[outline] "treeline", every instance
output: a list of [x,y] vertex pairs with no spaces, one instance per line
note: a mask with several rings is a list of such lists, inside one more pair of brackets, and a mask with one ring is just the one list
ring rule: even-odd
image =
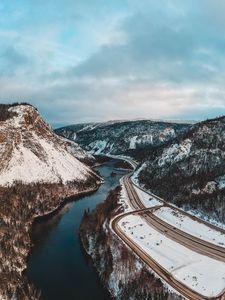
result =
[[[147,170],[143,170],[140,174],[140,181],[144,184],[146,188],[150,190],[154,193],[163,198],[167,201],[173,203],[178,206],[185,209],[191,209],[205,213],[205,214],[214,218],[218,221],[225,223],[225,188],[221,189],[216,188],[215,190],[209,193],[203,190],[208,182],[214,181],[220,171],[219,167],[212,171],[200,172],[196,174],[192,174],[191,176],[183,176],[178,170],[176,171],[173,169],[177,167],[176,165],[170,168],[170,172],[162,177],[155,176],[154,172],[150,174]],[[196,193],[193,192],[195,189]]]
[[5,121],[16,116],[16,114],[8,110],[11,106],[11,105],[4,104],[0,104],[0,121]]
[[15,102],[11,104],[0,104],[0,121],[5,121],[14,117],[15,115],[16,117],[16,113],[9,111],[9,108],[14,106],[23,105],[28,105],[32,106],[32,105],[26,102]]

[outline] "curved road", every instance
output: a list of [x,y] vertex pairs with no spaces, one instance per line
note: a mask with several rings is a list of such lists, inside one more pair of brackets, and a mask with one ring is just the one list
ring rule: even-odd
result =
[[[143,216],[150,226],[154,227],[158,231],[162,233],[166,236],[196,252],[224,262],[225,262],[225,248],[201,239],[185,232],[169,224],[163,220],[156,216],[150,212],[145,212]],[[134,188],[129,173],[129,175],[124,176],[124,185],[126,189],[130,202],[134,209],[142,209],[146,208],[140,199],[137,193]],[[176,209],[164,201],[163,202],[162,206],[165,205],[174,209]],[[221,229],[220,231],[225,234],[225,232]],[[218,230],[218,228],[214,226],[214,229]]]
[[[124,176],[123,181],[124,186],[125,186],[130,203],[134,210],[134,211],[122,214],[116,217],[112,221],[112,227],[115,232],[141,259],[163,279],[171,286],[188,299],[195,300],[205,299],[209,300],[225,300],[225,289],[217,297],[206,297],[189,288],[185,285],[177,280],[165,269],[147,253],[139,247],[139,245],[129,238],[123,231],[118,224],[121,219],[128,215],[136,214],[140,214],[149,224],[151,226],[171,239],[194,251],[218,260],[225,262],[225,248],[216,245],[200,239],[189,234],[167,223],[153,214],[153,211],[165,205],[177,210],[195,220],[200,220],[185,212],[167,203],[167,202],[151,193],[147,193],[161,201],[163,205],[152,208],[146,208],[139,197],[134,187],[134,185],[131,179],[133,172]],[[201,220],[200,222],[203,223],[212,228],[220,231],[225,234],[225,230],[220,229]],[[134,168],[134,164],[132,161],[132,165]]]

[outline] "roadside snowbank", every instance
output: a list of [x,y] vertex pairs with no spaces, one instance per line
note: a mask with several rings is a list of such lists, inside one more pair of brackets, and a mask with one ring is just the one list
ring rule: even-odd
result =
[[119,223],[119,225],[126,235],[133,241],[145,252],[156,261],[171,274],[174,278],[193,290],[205,296],[210,297],[216,296],[223,291],[225,284],[225,263],[215,260],[197,253],[169,239],[151,227],[139,216],[130,215],[123,218]]
[[194,236],[202,239],[211,243],[215,244],[219,246],[225,247],[225,234],[224,234],[218,230],[218,231],[204,224],[194,220],[186,215],[183,214],[175,209],[172,209],[168,207],[162,207],[154,212],[154,216],[155,215],[169,224],[170,224],[177,228]]

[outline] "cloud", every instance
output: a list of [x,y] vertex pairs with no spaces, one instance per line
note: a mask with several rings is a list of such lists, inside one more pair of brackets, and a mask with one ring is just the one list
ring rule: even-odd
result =
[[225,92],[224,88],[225,68],[224,50],[225,50],[224,28],[222,24],[225,16],[224,4],[222,0],[215,1],[205,0],[187,2],[175,0],[148,1],[128,0],[122,2],[118,0],[112,1],[106,0],[89,1],[56,0],[32,2],[23,0],[19,0],[16,7],[5,1],[0,5],[0,47],[0,97],[2,101],[23,99],[36,105],[52,124],[72,123],[84,121],[95,121],[119,118],[123,119],[140,117],[151,118],[173,118],[202,119],[206,117],[212,117],[225,112]]
[[29,62],[29,60],[27,56],[19,52],[14,48],[13,47],[9,47],[0,52],[0,74],[6,74],[10,75],[15,74],[18,69],[22,66],[27,65]]
[[222,64],[224,72],[224,64],[223,51],[225,46],[223,37],[218,35],[216,31],[211,30],[210,24],[207,24],[205,17],[195,13],[180,14],[180,11],[174,13],[173,8],[155,7],[151,4],[145,8],[143,12],[138,12],[125,20],[122,27],[125,36],[127,36],[127,43],[120,45],[115,45],[107,47],[102,47],[93,55],[88,59],[73,69],[73,73],[78,76],[131,76],[146,77],[150,80],[163,80],[175,82],[182,81],[207,80],[215,76]]

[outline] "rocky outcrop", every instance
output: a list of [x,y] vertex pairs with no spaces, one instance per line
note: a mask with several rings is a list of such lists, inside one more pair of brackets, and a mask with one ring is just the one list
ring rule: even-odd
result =
[[110,227],[110,220],[117,214],[123,211],[123,209],[120,203],[119,205],[120,191],[119,187],[113,191],[111,191],[107,199],[104,203],[98,205],[96,209],[92,213],[85,212],[80,229],[80,237],[85,250],[92,259],[95,266],[98,272],[103,285],[108,289],[113,298],[126,300],[131,299],[135,300],[144,299],[161,299],[165,300],[174,299],[182,299],[165,287],[159,278],[157,278],[149,268],[133,254],[112,231]]

